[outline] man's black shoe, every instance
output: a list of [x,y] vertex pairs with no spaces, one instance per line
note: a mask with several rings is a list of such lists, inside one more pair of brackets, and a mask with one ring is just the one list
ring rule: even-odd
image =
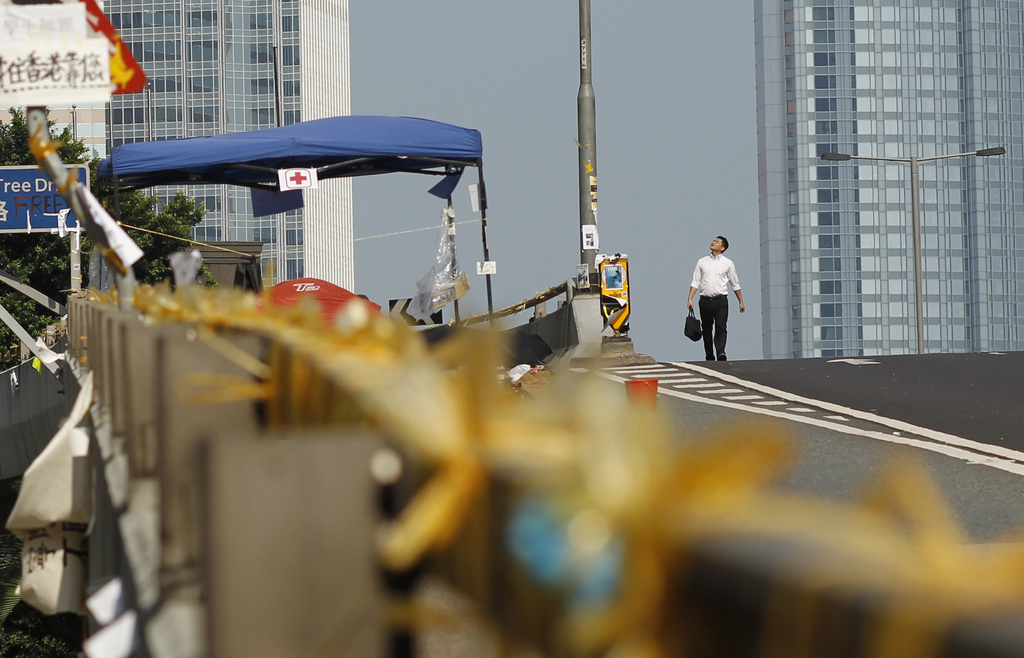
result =
[[720,361],[727,361],[727,356],[724,354],[720,354],[717,360]]
[[710,356],[708,356],[707,358],[706,356],[706,361],[715,361],[715,358]]

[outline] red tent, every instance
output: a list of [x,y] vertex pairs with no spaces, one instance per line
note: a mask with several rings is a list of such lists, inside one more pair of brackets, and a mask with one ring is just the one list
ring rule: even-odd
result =
[[378,313],[381,307],[374,303],[363,299],[343,288],[323,280],[312,278],[301,278],[282,282],[266,290],[263,294],[274,306],[289,306],[297,302],[301,299],[309,297],[315,299],[320,305],[323,311],[325,320],[331,323],[337,313],[344,305],[353,300],[368,304]]

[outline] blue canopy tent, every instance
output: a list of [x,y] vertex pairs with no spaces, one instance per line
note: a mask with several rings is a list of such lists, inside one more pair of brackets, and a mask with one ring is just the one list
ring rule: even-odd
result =
[[[479,131],[418,118],[369,116],[343,116],[304,122],[277,128],[230,134],[127,144],[115,147],[109,157],[99,163],[98,177],[102,184],[118,189],[138,189],[161,185],[210,184],[231,184],[273,192],[278,191],[278,169],[298,167],[316,168],[319,179],[394,173],[413,173],[443,177],[429,192],[441,198],[450,197],[466,166],[478,169],[484,259],[489,260],[486,232],[486,198],[483,178],[482,141]],[[488,309],[493,308],[489,274],[487,280]]]

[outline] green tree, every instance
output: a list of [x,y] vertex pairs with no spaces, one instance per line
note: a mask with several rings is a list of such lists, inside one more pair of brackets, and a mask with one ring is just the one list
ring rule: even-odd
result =
[[[64,302],[70,283],[70,247],[68,239],[48,234],[2,234],[0,238],[0,267],[51,298]],[[201,204],[180,192],[161,209],[158,199],[139,191],[121,191],[118,196],[121,220],[125,225],[141,227],[181,238],[189,238],[192,229],[206,213]],[[129,229],[130,234],[147,254],[134,267],[137,279],[145,283],[157,283],[168,275],[167,256],[189,246],[180,239],[160,237]],[[0,121],[0,166],[34,165],[35,161],[28,147],[28,129],[24,113],[16,109],[10,109],[11,119],[7,122]],[[0,285],[0,303],[34,336],[42,333],[46,326],[57,321],[56,316],[38,304],[5,286]],[[87,147],[73,136],[67,127],[58,135],[51,120],[49,127],[51,138],[63,144],[58,153],[66,164],[90,164],[92,189],[108,209],[114,210],[113,195],[98,188],[96,172],[97,160],[89,160]],[[17,363],[19,340],[6,326],[0,325],[0,368],[6,368]],[[83,240],[83,270],[85,270],[91,245],[88,240]]]

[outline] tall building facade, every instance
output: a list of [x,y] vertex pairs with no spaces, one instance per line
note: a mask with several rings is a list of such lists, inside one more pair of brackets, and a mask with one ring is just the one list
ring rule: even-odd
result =
[[[348,0],[107,0],[104,10],[146,72],[149,82],[145,93],[114,96],[109,109],[107,137],[110,148],[127,143],[257,130],[350,113]],[[251,240],[264,242],[263,265],[266,284],[311,275],[351,289],[354,285],[352,229],[352,188],[350,179],[321,180],[318,190],[304,192],[305,208],[275,215],[254,217],[248,188],[225,185],[189,186],[185,191],[203,202],[208,214],[195,230],[195,238],[202,241]],[[172,197],[178,189],[163,187],[155,191],[163,200]]]
[[872,161],[827,162],[818,157],[826,152],[883,157],[929,157],[1004,145],[1006,156],[953,158],[920,165],[924,336],[926,352],[1002,351],[1024,349],[1024,322],[1017,310],[1024,294],[1024,150],[1022,103],[1024,4],[1021,0],[755,0],[755,20],[763,343],[764,358],[869,355],[916,353],[917,341],[909,165]]

